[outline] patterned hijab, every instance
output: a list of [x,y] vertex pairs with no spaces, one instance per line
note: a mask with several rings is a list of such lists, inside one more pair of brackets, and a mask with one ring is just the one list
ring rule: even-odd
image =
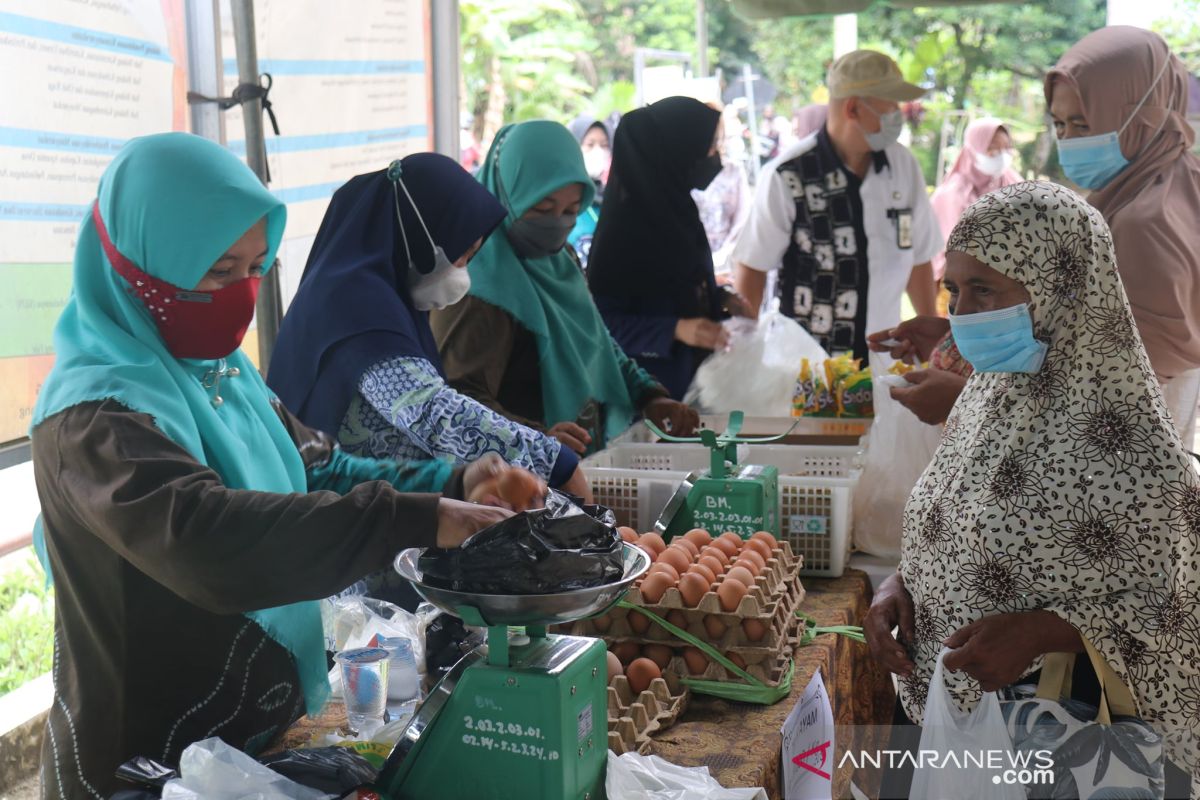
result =
[[[911,719],[921,720],[928,685],[942,641],[960,627],[989,615],[1045,609],[1062,616],[1093,643],[1135,696],[1141,716],[1167,736],[1170,759],[1185,769],[1195,770],[1200,736],[1200,478],[1175,429],[1137,333],[1116,267],[1111,235],[1100,213],[1070,191],[1047,182],[1026,182],[1003,188],[972,204],[952,233],[947,249],[964,253],[1026,286],[1037,337],[1051,345],[1046,362],[1037,374],[976,373],[969,380],[946,425],[943,441],[906,505],[900,571],[915,604],[915,675],[901,683],[901,698]],[[979,698],[978,685],[963,673],[947,675],[949,689],[964,709]]]

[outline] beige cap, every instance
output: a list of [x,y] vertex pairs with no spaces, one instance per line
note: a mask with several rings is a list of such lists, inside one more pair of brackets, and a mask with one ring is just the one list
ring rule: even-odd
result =
[[827,83],[831,99],[838,99],[850,97],[871,97],[898,102],[914,101],[925,94],[925,90],[905,81],[896,62],[885,54],[870,50],[857,50],[840,57],[830,66],[827,76]]

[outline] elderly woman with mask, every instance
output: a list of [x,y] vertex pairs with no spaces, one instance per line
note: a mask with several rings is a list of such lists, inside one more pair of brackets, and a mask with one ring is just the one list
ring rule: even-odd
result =
[[[901,676],[900,696],[907,719],[921,722],[931,675],[943,646],[950,693],[961,708],[973,706],[982,692],[1004,689],[1030,674],[1048,652],[1080,653],[1088,640],[1133,695],[1140,715],[1165,737],[1167,757],[1185,772],[1195,772],[1200,753],[1200,476],[1176,432],[1137,331],[1116,267],[1112,238],[1101,214],[1065,188],[1047,183],[1022,183],[990,193],[968,209],[949,238],[945,280],[956,304],[950,320],[959,349],[975,369],[947,422],[942,443],[905,506],[900,570],[881,585],[863,624],[872,652],[887,669]],[[1187,777],[1168,769],[1168,796],[1179,796],[1172,784]]]
[[[1045,93],[1058,138],[1059,160],[1069,180],[1089,191],[1086,200],[1098,209],[1111,227],[1119,271],[1129,297],[1134,319],[1184,444],[1191,448],[1200,383],[1200,223],[1200,159],[1190,152],[1196,136],[1186,120],[1187,70],[1158,34],[1136,28],[1113,25],[1090,34],[1072,47],[1046,76]],[[945,420],[962,383],[932,370],[914,374],[920,382],[899,398],[928,423]],[[874,348],[887,349],[882,341],[896,338],[901,344],[890,348],[894,356],[915,355],[926,360],[949,327],[943,319],[921,317],[872,336]]]

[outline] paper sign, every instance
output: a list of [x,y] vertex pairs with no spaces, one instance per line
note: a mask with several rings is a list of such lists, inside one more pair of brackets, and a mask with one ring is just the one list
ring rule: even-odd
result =
[[781,729],[784,796],[791,800],[832,800],[832,776],[835,766],[834,723],[831,705],[821,672],[818,670],[811,679],[803,695],[789,714]]

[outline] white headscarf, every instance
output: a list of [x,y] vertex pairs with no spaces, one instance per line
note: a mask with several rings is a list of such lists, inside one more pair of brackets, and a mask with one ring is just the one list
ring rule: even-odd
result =
[[[1037,337],[1051,345],[1046,362],[1037,374],[974,373],[946,423],[943,442],[910,497],[905,512],[901,573],[914,602],[916,619],[915,674],[901,684],[901,698],[911,719],[921,720],[928,683],[943,639],[971,621],[1002,613],[1046,609],[1066,619],[1096,646],[1134,695],[1141,716],[1168,737],[1168,756],[1184,769],[1196,770],[1200,738],[1200,485],[1194,463],[1178,437],[1137,332],[1116,267],[1112,238],[1100,213],[1070,191],[1049,183],[1029,182],[1002,188],[971,205],[951,234],[947,250],[965,253],[1026,286]],[[962,672],[946,677],[952,693],[964,709],[979,698],[979,686]]]

